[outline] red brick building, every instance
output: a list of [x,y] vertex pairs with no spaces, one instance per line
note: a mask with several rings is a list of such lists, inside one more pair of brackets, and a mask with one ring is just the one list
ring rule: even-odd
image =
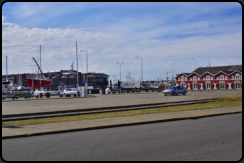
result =
[[176,84],[184,86],[187,90],[198,90],[227,89],[242,89],[242,65],[235,65],[231,66],[227,66],[207,67],[200,67],[195,70],[191,73],[185,73],[177,74],[176,77]]

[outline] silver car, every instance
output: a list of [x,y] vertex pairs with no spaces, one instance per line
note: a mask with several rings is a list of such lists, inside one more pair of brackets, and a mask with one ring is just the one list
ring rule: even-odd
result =
[[167,89],[163,91],[163,92],[165,96],[170,95],[174,96],[180,94],[186,95],[187,91],[186,90],[183,86],[173,86],[171,87],[170,87]]

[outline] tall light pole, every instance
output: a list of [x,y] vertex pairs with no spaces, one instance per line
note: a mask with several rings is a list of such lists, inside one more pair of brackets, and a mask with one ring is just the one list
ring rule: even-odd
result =
[[6,82],[7,80],[7,55],[6,57]]
[[28,65],[32,67],[32,88],[31,88],[33,91],[33,66],[36,66],[34,65]]
[[86,53],[86,59],[87,73],[87,81],[86,86],[87,84],[86,88],[87,88],[86,90],[88,95],[88,56],[88,55],[86,50],[80,50],[80,52],[85,51]]
[[140,57],[134,57],[137,58],[141,58],[141,87],[142,85],[143,79],[143,75],[142,62],[142,58]]
[[192,58],[195,62],[195,71],[196,69],[196,62],[194,58]]
[[[76,43],[76,55],[77,69],[77,90],[79,90],[78,77],[78,61],[77,48],[77,40]],[[73,73],[73,72],[72,71],[72,73]],[[79,94],[78,95],[79,97]]]
[[120,82],[121,80],[121,64],[125,64],[123,63],[116,62],[118,63],[116,64],[120,64]]

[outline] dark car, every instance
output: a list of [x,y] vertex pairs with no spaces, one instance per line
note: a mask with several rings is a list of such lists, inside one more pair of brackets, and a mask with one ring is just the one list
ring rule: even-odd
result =
[[183,86],[173,86],[171,87],[170,87],[167,89],[163,91],[163,92],[165,96],[170,95],[174,96],[180,94],[186,95],[187,91],[186,90]]

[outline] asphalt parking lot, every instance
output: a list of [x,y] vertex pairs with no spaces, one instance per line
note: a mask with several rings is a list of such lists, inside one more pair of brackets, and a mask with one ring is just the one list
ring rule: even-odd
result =
[[79,109],[94,108],[103,107],[120,106],[129,105],[144,104],[166,102],[181,101],[212,98],[227,96],[231,95],[234,96],[242,96],[242,90],[231,90],[223,91],[217,90],[219,91],[204,91],[200,92],[200,91],[193,92],[189,91],[185,96],[181,95],[175,96],[166,96],[161,92],[148,92],[132,93],[114,94],[102,95],[90,96],[85,98],[79,97],[80,98],[74,97],[64,97],[60,98],[59,96],[48,98],[44,97],[41,99],[32,98],[28,99],[24,99],[24,98],[16,100],[2,100],[2,115],[29,113],[46,112],[53,111],[70,110]]

